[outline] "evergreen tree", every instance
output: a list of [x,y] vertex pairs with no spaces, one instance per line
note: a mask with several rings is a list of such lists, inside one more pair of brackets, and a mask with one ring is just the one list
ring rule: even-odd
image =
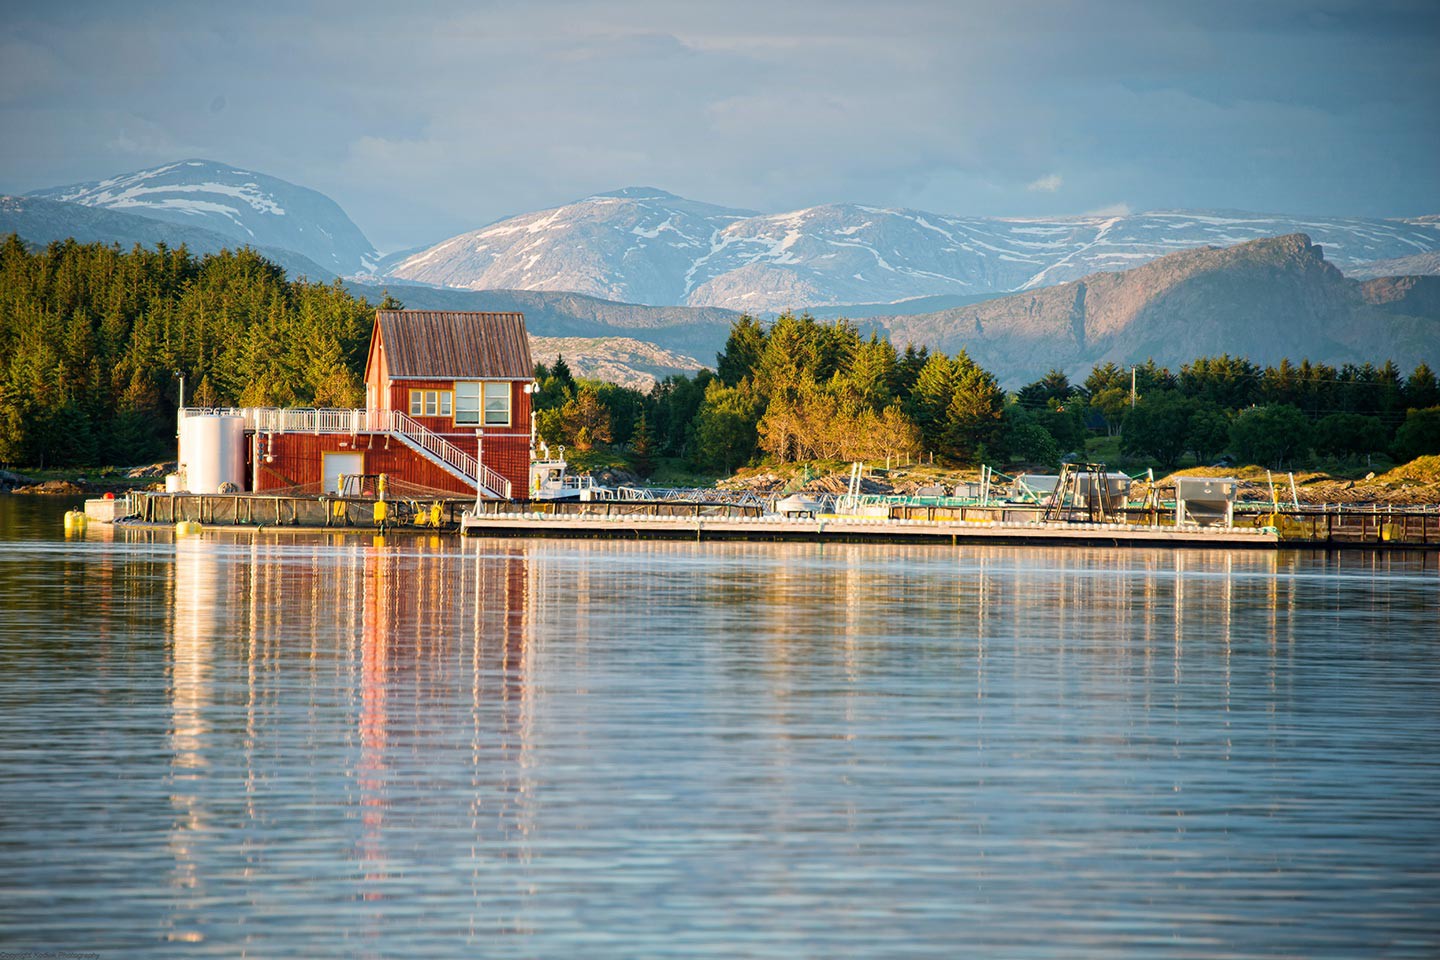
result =
[[1084,388],[1089,395],[1093,397],[1106,390],[1113,389],[1122,389],[1128,397],[1130,382],[1129,369],[1123,370],[1111,361],[1104,364],[1093,368],[1083,384]]
[[1403,395],[1406,409],[1426,409],[1440,404],[1440,389],[1437,385],[1436,375],[1428,365],[1423,362],[1418,365],[1404,384]]
[[759,321],[747,314],[742,314],[732,325],[724,350],[717,357],[717,376],[722,383],[728,386],[734,386],[747,377],[754,377],[765,350],[766,334]]
[[653,432],[650,428],[646,415],[642,410],[630,440],[630,463],[635,472],[643,477],[651,477],[655,468],[655,440]]
[[981,460],[987,450],[995,449],[1001,436],[1003,407],[1005,396],[993,375],[975,364],[962,349],[953,363],[956,374],[953,393],[945,414],[945,435],[949,454],[971,463]]
[[556,360],[550,371],[551,378],[555,381],[560,393],[574,396],[576,392],[576,382],[568,365],[562,355],[558,355]]
[[931,354],[918,375],[910,395],[907,411],[920,429],[926,446],[933,451],[947,447],[948,413],[956,390],[957,372],[955,364],[941,352]]
[[924,345],[917,350],[913,343],[907,343],[906,349],[896,365],[894,382],[892,386],[892,394],[902,400],[908,400],[922,370],[929,360],[929,350]]
[[846,388],[853,390],[862,401],[874,409],[882,409],[888,405],[893,395],[891,385],[895,378],[897,358],[894,348],[887,339],[881,339],[873,332],[870,339],[857,348],[847,370],[838,375]]
[[704,398],[694,422],[698,458],[701,464],[721,468],[727,473],[750,458],[756,449],[758,424],[761,406],[760,398],[748,380],[729,388],[717,379],[707,385]]
[[1049,407],[1052,401],[1064,402],[1077,392],[1062,370],[1052,368],[1045,376],[1039,380],[1024,386],[1018,393],[1018,402],[1023,406],[1031,409],[1040,410]]

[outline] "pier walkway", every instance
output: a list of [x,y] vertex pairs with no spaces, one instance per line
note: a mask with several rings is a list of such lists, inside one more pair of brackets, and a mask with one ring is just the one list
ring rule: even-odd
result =
[[373,498],[332,496],[208,495],[136,492],[124,500],[102,503],[119,522],[165,525],[192,521],[208,528],[332,532],[418,529],[477,537],[522,537],[843,542],[1026,543],[1244,548],[1387,548],[1440,550],[1440,513],[1432,508],[1368,508],[1237,511],[1234,525],[1176,525],[1174,509],[1128,509],[1114,513],[1109,522],[1045,519],[1043,510],[1033,505],[1007,503],[988,506],[887,505],[876,512],[782,516],[757,503],[656,501],[520,502],[445,499],[387,501],[382,512]]

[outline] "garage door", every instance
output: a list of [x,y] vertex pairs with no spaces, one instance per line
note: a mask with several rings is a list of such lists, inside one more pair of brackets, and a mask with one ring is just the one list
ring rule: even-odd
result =
[[363,453],[322,453],[323,475],[323,491],[332,494],[341,493],[340,484],[340,476],[353,476],[363,473]]

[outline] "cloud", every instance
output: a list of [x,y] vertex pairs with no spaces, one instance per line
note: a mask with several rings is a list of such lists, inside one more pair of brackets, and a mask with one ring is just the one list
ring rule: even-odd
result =
[[[1432,54],[1440,8],[1391,0],[1315,0],[1194,4],[1148,0],[1048,6],[1051,28],[1037,31],[1031,9],[976,0],[900,0],[882,15],[868,0],[735,0],[721,5],[645,0],[561,0],[545,5],[422,0],[423,17],[406,8],[314,0],[216,6],[200,14],[179,0],[16,5],[0,34],[0,181],[30,190],[199,155],[280,176],[333,196],[383,250],[433,241],[508,216],[631,184],[651,184],[700,200],[772,212],[838,200],[967,216],[1041,216],[1105,205],[1120,195],[1137,209],[1215,208],[1395,216],[1433,209],[1440,185],[1434,159],[1440,144],[1440,60]],[[356,50],[404,51],[404,70],[379,70]]]
[[1122,217],[1129,216],[1133,212],[1131,206],[1127,203],[1122,201],[1091,210],[1086,211],[1084,215],[1094,217]]

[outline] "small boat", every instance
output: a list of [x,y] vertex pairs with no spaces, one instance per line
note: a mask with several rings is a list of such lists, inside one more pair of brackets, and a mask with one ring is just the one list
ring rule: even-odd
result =
[[812,517],[816,516],[824,510],[824,503],[822,499],[816,497],[795,493],[776,501],[774,511],[783,516],[801,516],[808,515]]
[[530,500],[535,501],[570,501],[600,499],[594,494],[602,489],[590,475],[570,475],[564,455],[564,446],[559,447],[559,457],[552,457],[547,444],[540,442],[539,457],[532,455],[530,467]]

